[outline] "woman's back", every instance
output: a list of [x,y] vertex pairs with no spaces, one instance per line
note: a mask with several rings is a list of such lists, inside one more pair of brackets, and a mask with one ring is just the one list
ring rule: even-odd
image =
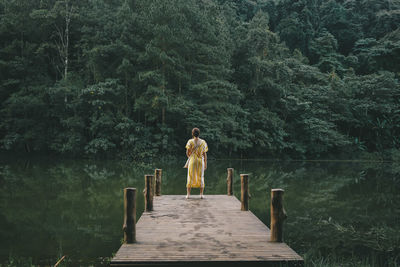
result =
[[208,149],[207,144],[204,139],[196,138],[198,139],[197,141],[193,138],[191,139],[189,139],[186,146],[186,149],[188,149],[192,151],[192,155],[197,159],[201,159],[204,157],[204,153],[207,152]]
[[198,128],[194,128],[192,131],[193,138],[188,140],[186,147],[186,153],[188,157],[188,161],[187,165],[188,169],[187,176],[187,194],[186,198],[189,198],[191,188],[200,188],[200,195],[203,199],[203,191],[205,186],[204,181],[204,170],[207,169],[207,154],[208,148],[207,144],[205,140],[199,138],[200,131]]

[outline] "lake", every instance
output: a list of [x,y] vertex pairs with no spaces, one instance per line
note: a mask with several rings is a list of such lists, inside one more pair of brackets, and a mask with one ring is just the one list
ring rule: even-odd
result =
[[[54,265],[63,255],[67,255],[62,266],[107,266],[113,255],[121,245],[123,213],[123,187],[136,187],[139,193],[137,199],[138,219],[143,210],[144,202],[142,191],[144,187],[144,174],[152,174],[155,168],[163,168],[162,194],[186,194],[186,169],[182,169],[185,159],[150,163],[134,163],[123,161],[99,160],[71,160],[48,158],[3,160],[0,163],[0,266]],[[307,266],[347,266],[400,266],[400,167],[399,163],[316,161],[209,160],[208,169],[205,173],[206,194],[226,194],[226,179],[228,166],[234,168],[234,195],[240,199],[240,173],[248,173],[250,178],[250,210],[269,227],[270,188],[285,189],[284,204],[288,217],[284,226],[284,241],[305,259]],[[198,190],[193,189],[193,194],[198,194]]]

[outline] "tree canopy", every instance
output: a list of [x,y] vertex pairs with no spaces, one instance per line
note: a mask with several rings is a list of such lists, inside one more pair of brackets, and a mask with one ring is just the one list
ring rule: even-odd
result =
[[193,127],[200,127],[202,136],[209,144],[211,154],[216,157],[270,157],[313,158],[366,151],[383,153],[400,149],[400,64],[400,1],[282,0],[277,1],[219,0],[200,1],[190,0],[97,0],[89,1],[67,0],[0,0],[0,149],[9,151],[48,152],[78,156],[121,157],[139,159],[160,155],[184,155],[183,149]]

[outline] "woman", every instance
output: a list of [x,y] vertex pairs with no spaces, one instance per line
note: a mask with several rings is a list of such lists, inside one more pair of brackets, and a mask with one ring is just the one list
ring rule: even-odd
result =
[[197,128],[193,128],[192,133],[193,138],[188,141],[186,145],[186,154],[189,159],[188,167],[187,182],[187,193],[186,198],[189,199],[190,195],[191,188],[200,188],[200,198],[202,199],[204,198],[203,194],[204,188],[204,172],[207,168],[207,154],[208,148],[207,144],[205,140],[199,138],[200,130]]

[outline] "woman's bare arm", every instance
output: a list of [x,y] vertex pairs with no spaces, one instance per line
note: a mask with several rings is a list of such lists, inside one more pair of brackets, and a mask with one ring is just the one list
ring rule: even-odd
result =
[[204,168],[206,171],[207,167],[207,154],[205,151],[204,156],[204,164],[205,164]]
[[190,157],[191,153],[191,149],[187,149],[186,152],[187,157]]

